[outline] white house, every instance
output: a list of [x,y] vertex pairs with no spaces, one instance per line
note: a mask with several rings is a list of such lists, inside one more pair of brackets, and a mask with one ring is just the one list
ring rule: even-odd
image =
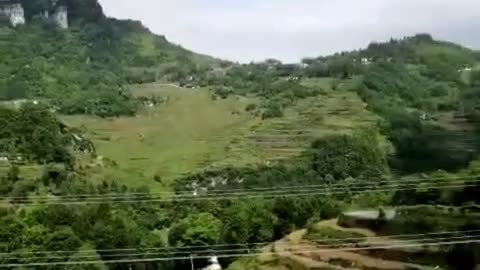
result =
[[217,256],[212,256],[209,260],[210,263],[212,263],[208,266],[202,269],[203,270],[222,270],[222,268],[220,264],[219,263]]

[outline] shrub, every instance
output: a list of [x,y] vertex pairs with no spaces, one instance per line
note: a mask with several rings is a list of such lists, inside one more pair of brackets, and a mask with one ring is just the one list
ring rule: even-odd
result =
[[280,104],[276,103],[269,103],[266,108],[262,115],[262,119],[275,118],[281,117],[284,115],[283,108]]
[[251,103],[246,106],[245,111],[250,112],[250,111],[254,111],[257,107],[257,105],[253,103]]
[[214,88],[214,93],[218,96],[223,99],[227,99],[226,98],[234,93],[234,91],[230,88],[222,86],[219,86]]
[[332,228],[319,226],[314,224],[309,226],[307,230],[307,234],[305,237],[306,239],[319,242],[320,245],[329,245],[350,244],[354,244],[363,241],[361,238],[365,236],[364,235],[352,232],[342,231],[336,230]]
[[159,174],[155,174],[153,177],[154,181],[158,183],[162,183],[162,179],[160,175]]
[[350,176],[355,178],[359,177],[366,178],[372,177],[379,178],[388,173],[388,169],[386,155],[386,151],[380,146],[378,137],[376,131],[372,130],[365,130],[351,136],[345,135],[334,135],[315,141],[312,146],[313,156],[313,169],[323,176],[330,174],[336,179],[344,179]]

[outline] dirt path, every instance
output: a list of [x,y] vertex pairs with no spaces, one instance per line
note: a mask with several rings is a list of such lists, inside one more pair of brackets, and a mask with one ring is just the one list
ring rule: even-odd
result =
[[[282,239],[274,243],[268,248],[269,252],[274,251],[278,262],[292,269],[298,270],[321,269],[334,269],[341,270],[362,269],[366,268],[371,269],[389,270],[406,269],[419,269],[426,268],[419,265],[411,264],[398,261],[393,261],[385,260],[349,251],[343,251],[325,248],[321,248],[309,241],[303,238],[308,231],[304,229],[293,232]],[[387,243],[392,239],[384,238],[367,238],[376,236],[374,232],[366,229],[350,228],[344,228],[337,225],[337,220],[333,219],[318,223],[317,226],[323,226],[342,231],[346,231],[358,233],[366,236],[366,244],[370,240],[375,241],[377,246],[379,240]]]

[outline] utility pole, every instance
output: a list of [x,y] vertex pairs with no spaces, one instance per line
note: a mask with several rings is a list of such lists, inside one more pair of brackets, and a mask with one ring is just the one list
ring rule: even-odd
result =
[[191,269],[191,270],[195,270],[194,267],[194,263],[192,254],[190,254]]

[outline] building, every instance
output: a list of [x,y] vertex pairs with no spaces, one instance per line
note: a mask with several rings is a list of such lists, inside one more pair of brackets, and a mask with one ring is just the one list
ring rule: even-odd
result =
[[210,265],[202,269],[203,270],[222,270],[221,264],[220,266],[217,256],[214,256],[209,259]]

